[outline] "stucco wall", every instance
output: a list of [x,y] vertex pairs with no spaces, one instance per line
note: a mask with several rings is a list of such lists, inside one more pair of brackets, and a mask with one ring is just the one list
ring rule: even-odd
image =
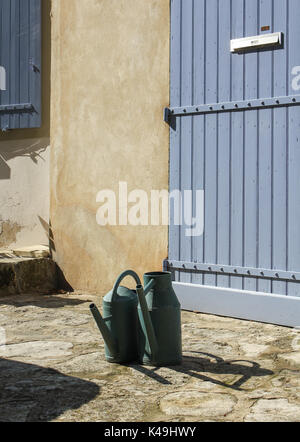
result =
[[146,271],[162,269],[162,262],[167,256],[168,226],[99,226],[96,221],[96,215],[99,205],[96,201],[96,194],[103,189],[112,189],[118,194],[119,181],[128,182],[128,191],[142,189],[149,193],[153,189],[168,189],[168,153],[169,146],[168,127],[163,121],[163,107],[169,103],[169,0],[56,0],[52,0],[52,48],[51,199],[51,219],[55,249],[54,256],[66,279],[74,289],[107,290],[120,271],[130,268],[137,270],[141,275]]
[[42,0],[43,7],[42,12],[43,16],[42,27],[43,31],[42,54],[42,127],[38,129],[13,130],[5,133],[0,131],[0,247],[26,246],[40,244],[48,244],[49,204],[49,173],[50,153],[49,149],[50,139],[50,59],[51,55],[50,6],[50,0]]

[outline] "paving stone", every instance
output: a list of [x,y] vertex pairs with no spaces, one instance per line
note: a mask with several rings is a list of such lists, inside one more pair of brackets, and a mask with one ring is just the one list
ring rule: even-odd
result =
[[198,417],[203,419],[222,418],[228,415],[233,409],[237,401],[234,397],[228,394],[210,393],[195,391],[182,391],[169,394],[160,400],[160,407],[162,411],[168,415],[177,416],[191,416]]
[[25,400],[21,402],[13,401],[6,403],[2,403],[0,406],[0,422],[20,422],[18,423],[26,422],[29,414],[36,404],[35,402],[27,401]]
[[282,360],[289,363],[292,366],[299,369],[300,371],[300,352],[295,352],[291,353],[285,353],[278,356],[280,360]]
[[283,399],[279,398],[277,399],[260,399],[252,406],[251,413],[247,415],[245,421],[248,422],[300,422],[300,404],[293,404],[289,403],[288,399]]
[[28,342],[3,346],[0,349],[0,357],[11,358],[17,358],[19,357],[37,360],[42,359],[55,359],[72,355],[73,344],[68,342],[59,342],[35,341],[33,342]]
[[255,358],[261,355],[267,351],[269,347],[268,345],[256,344],[251,344],[245,343],[247,344],[241,344],[240,347],[247,357],[254,358]]
[[99,375],[104,377],[112,374],[115,365],[107,363],[103,357],[103,353],[97,352],[92,353],[80,355],[65,362],[58,364],[57,368],[65,373],[98,373]]
[[6,324],[7,324],[8,318],[8,316],[1,314],[0,315],[0,326],[2,326]]

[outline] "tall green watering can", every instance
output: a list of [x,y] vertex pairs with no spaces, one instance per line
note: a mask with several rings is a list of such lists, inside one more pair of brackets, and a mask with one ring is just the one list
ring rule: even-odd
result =
[[139,361],[142,363],[157,366],[168,366],[181,364],[182,360],[181,314],[181,307],[172,285],[171,273],[167,272],[154,272],[144,274],[144,289],[142,285],[137,285],[137,292],[139,300],[138,310],[139,324],[138,348],[139,354]]
[[[120,364],[138,361],[143,364],[159,366],[179,365],[182,361],[181,320],[180,304],[172,287],[171,274],[167,272],[160,272],[148,273],[144,275],[144,289],[137,274],[130,270],[121,274],[117,280],[112,291],[105,296],[103,302],[103,318],[94,303],[90,307],[91,311],[105,342],[106,361]],[[136,291],[120,286],[121,281],[127,276],[131,276],[135,279],[137,286]]]

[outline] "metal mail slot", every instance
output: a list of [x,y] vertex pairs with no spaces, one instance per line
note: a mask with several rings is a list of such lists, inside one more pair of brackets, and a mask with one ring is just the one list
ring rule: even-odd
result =
[[230,49],[232,53],[237,52],[244,51],[248,49],[259,48],[273,46],[278,46],[282,45],[283,35],[282,31],[277,33],[258,35],[244,38],[231,40],[230,45]]

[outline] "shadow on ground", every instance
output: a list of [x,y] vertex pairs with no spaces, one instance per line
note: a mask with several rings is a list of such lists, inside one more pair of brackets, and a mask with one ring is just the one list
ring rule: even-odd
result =
[[91,300],[85,300],[73,298],[64,297],[60,297],[53,295],[42,295],[40,294],[34,298],[32,295],[22,295],[19,297],[0,297],[0,305],[9,305],[14,306],[17,308],[29,306],[33,306],[41,308],[51,309],[56,308],[61,308],[67,306],[77,306],[83,304],[88,304],[94,302]]
[[94,399],[99,393],[99,387],[94,383],[73,377],[67,376],[53,369],[43,368],[39,366],[0,358],[0,422],[43,422],[50,421],[58,417],[68,410],[72,409],[75,410]]
[[[173,370],[178,373],[183,373],[200,380],[208,382],[231,389],[239,391],[243,391],[241,386],[253,377],[260,377],[273,375],[274,373],[270,370],[263,368],[256,362],[245,360],[233,360],[227,361],[217,356],[208,353],[192,352],[187,355],[183,356],[183,362],[181,366],[167,367],[171,370]],[[158,367],[152,368],[134,365],[132,368],[157,381],[163,384],[170,384],[172,383],[156,372],[161,368]],[[239,379],[231,384],[223,382],[206,375],[207,373],[222,375],[231,375],[239,376]],[[191,356],[193,353],[199,356]]]

